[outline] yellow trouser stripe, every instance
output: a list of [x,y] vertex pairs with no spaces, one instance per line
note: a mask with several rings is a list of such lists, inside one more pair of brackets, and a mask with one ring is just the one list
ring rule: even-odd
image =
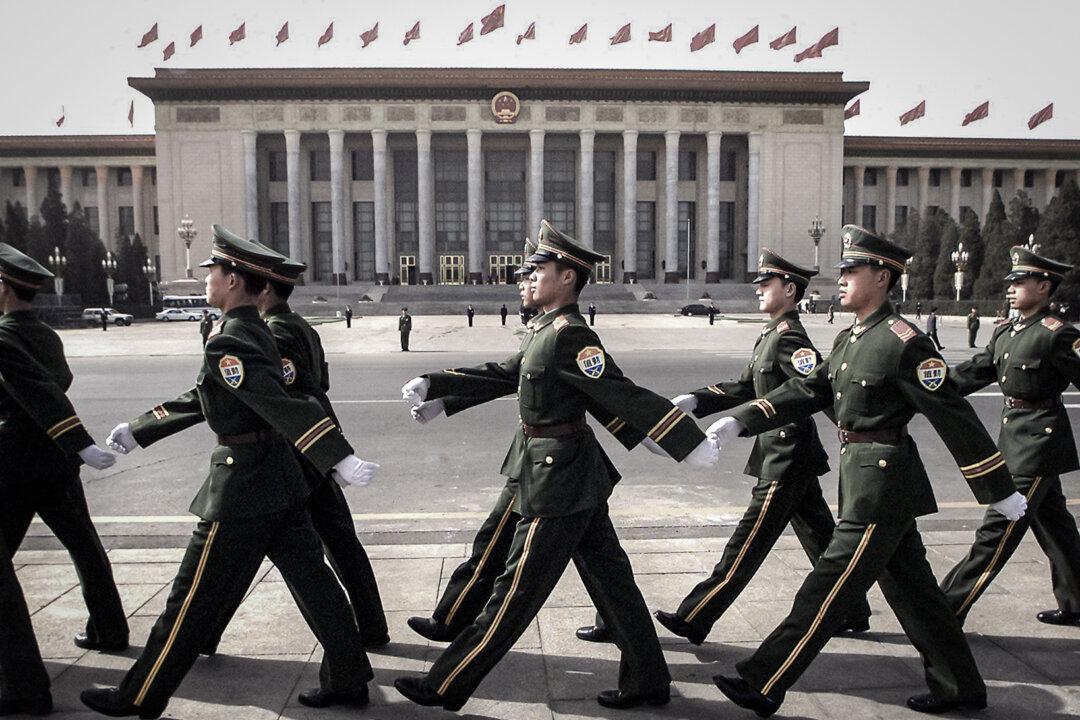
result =
[[470,591],[478,579],[493,549],[502,533],[508,519],[513,510],[513,503],[510,503],[505,510],[491,539],[486,547],[481,559],[469,581],[456,600],[446,618],[444,624],[449,626],[465,597]]
[[866,529],[860,542],[847,567],[825,599],[807,632],[799,642],[784,663],[760,691],[763,695],[767,695],[775,684],[791,666],[816,632],[829,608],[832,602],[856,566],[867,546],[877,524],[869,524]]
[[139,706],[143,701],[176,639],[191,603],[199,586],[210,551],[219,526],[219,522],[214,522],[212,526],[202,553],[191,585],[164,646],[158,658],[143,684],[134,702],[134,706]]
[[[1017,521],[1010,521],[1001,537],[989,564],[974,585],[957,611],[957,616],[961,615],[975,600],[982,589],[988,582],[1004,551],[1005,547]],[[1025,500],[1030,502],[1043,477],[1039,476],[1035,478]]]
[[437,690],[439,695],[445,695],[451,683],[486,646],[497,630],[516,591],[530,551],[532,539],[541,518],[535,518],[531,524],[524,545],[521,557],[518,563],[511,586],[492,624],[481,641],[458,665]]
[[691,622],[719,591],[726,586],[737,571],[764,520],[775,491],[778,486],[778,482],[772,481],[752,530],[743,544],[734,562],[722,581],[705,596],[686,617],[686,622]]

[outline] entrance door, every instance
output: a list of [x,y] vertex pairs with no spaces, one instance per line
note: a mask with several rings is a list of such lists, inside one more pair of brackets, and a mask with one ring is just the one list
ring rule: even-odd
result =
[[459,285],[464,284],[464,255],[441,255],[439,259],[439,284]]
[[521,266],[523,259],[523,255],[489,255],[489,277],[494,278],[498,284],[515,284],[515,279],[513,273],[517,268]]
[[415,255],[401,255],[399,258],[399,271],[400,283],[403,285],[414,285],[418,283],[417,270],[417,263]]
[[611,269],[611,259],[610,255],[605,255],[603,260],[596,264],[594,274],[595,282],[599,284],[609,284],[612,282]]

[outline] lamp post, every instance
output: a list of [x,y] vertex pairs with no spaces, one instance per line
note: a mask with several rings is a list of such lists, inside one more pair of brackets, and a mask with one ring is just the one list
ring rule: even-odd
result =
[[815,270],[820,269],[819,260],[819,245],[820,241],[825,234],[825,228],[823,222],[818,215],[811,222],[808,234],[814,243],[814,266]]
[[107,276],[106,280],[110,306],[114,305],[114,289],[115,287],[114,274],[117,268],[117,262],[110,250],[101,262],[102,268],[105,272]]
[[55,277],[54,284],[57,296],[63,297],[63,274],[67,266],[67,258],[63,255],[58,247],[54,247],[54,252],[48,256],[48,263]]
[[907,295],[909,284],[909,270],[914,258],[908,258],[905,262],[904,270],[901,276],[902,301],[906,306]]
[[194,223],[186,213],[181,220],[180,226],[177,230],[178,235],[185,245],[186,274],[186,278],[193,279],[193,274],[191,266],[190,249],[192,242],[198,234],[194,227]]
[[1034,242],[1034,234],[1030,234],[1027,242],[1025,245],[1028,250],[1034,254],[1039,254],[1041,248],[1040,244]]
[[957,250],[951,253],[951,259],[957,269],[954,278],[954,283],[956,294],[956,300],[960,301],[960,295],[963,284],[963,277],[970,258],[968,252],[963,249],[962,241],[958,246]]
[[141,268],[147,279],[148,285],[148,296],[149,304],[152,308],[154,305],[153,288],[153,279],[155,275],[156,267],[148,257],[144,266]]

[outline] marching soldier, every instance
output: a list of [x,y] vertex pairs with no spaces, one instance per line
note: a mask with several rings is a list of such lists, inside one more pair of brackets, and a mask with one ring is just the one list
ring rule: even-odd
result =
[[0,388],[0,561],[0,716],[21,713],[43,715],[52,710],[49,678],[44,667],[12,560],[35,514],[39,515],[73,558],[90,616],[84,633],[75,636],[75,644],[86,649],[120,650],[128,646],[128,626],[106,554],[91,520],[79,476],[80,461],[100,470],[112,466],[116,456],[95,445],[66,395],[73,379],[58,335],[38,319],[32,305],[34,296],[52,274],[33,259],[5,243],[0,244]]
[[377,466],[358,459],[332,419],[314,399],[290,398],[285,389],[281,358],[270,330],[259,317],[255,303],[267,280],[256,272],[279,265],[282,258],[215,225],[212,257],[201,265],[210,268],[206,281],[208,301],[223,312],[218,331],[206,345],[203,364],[194,389],[113,430],[109,445],[126,453],[204,421],[218,436],[208,477],[189,508],[199,519],[163,612],[152,629],[142,653],[117,688],[85,689],[80,698],[89,708],[109,716],[159,717],[225,612],[232,611],[230,600],[249,586],[265,556],[277,566],[324,651],[319,688],[299,693],[300,703],[318,708],[334,703],[362,705],[368,701],[367,683],[373,676],[343,591],[325,562],[304,503],[310,491],[294,450],[324,474],[334,470],[340,482],[367,483]]
[[1061,396],[1070,383],[1080,383],[1080,331],[1051,314],[1048,300],[1072,267],[1035,254],[1029,247],[1011,247],[1012,270],[1006,277],[1008,302],[1020,315],[1012,321],[998,326],[985,349],[950,372],[962,394],[969,394],[997,382],[1005,396],[998,443],[1018,490],[1025,495],[1029,512],[1018,521],[988,510],[970,552],[946,577],[941,586],[961,622],[1014,552],[1029,526],[1050,562],[1053,591],[1059,607],[1036,614],[1039,621],[1059,625],[1080,624],[1080,533],[1062,492],[1060,475],[1080,468],[1070,421]]
[[841,306],[855,314],[855,323],[837,336],[831,354],[805,378],[789,380],[774,391],[740,407],[711,426],[708,433],[722,446],[740,434],[755,435],[779,428],[823,410],[833,411],[840,437],[840,521],[830,543],[798,591],[791,612],[751,657],[737,664],[738,677],[715,676],[714,682],[732,701],[765,717],[777,711],[786,693],[876,580],[910,640],[922,655],[930,693],[907,699],[912,710],[931,713],[986,707],[986,690],[959,624],[932,573],[915,519],[937,511],[932,488],[907,424],[917,411],[924,414],[940,435],[978,499],[1015,520],[1024,512],[1024,499],[1015,490],[1004,461],[969,404],[961,398],[945,364],[927,337],[895,313],[887,295],[902,273],[910,252],[861,228],[851,225],[843,227],[843,250],[838,283]]
[[651,437],[674,458],[708,466],[715,461],[716,451],[684,413],[664,399],[630,382],[610,359],[578,310],[577,299],[599,257],[545,223],[541,227],[537,252],[528,259],[537,265],[531,277],[534,303],[544,309],[525,348],[502,363],[438,372],[411,381],[403,389],[403,396],[414,404],[451,395],[473,397],[490,395],[492,386],[517,385],[522,439],[508,453],[501,472],[519,483],[514,508],[520,515],[503,574],[495,582],[491,597],[474,623],[457,636],[424,677],[397,678],[395,688],[415,703],[457,710],[466,702],[485,675],[513,645],[548,597],[569,562],[573,560],[594,602],[610,625],[622,654],[618,689],[602,692],[597,701],[615,709],[668,703],[670,676],[646,606],[608,515],[607,500],[618,474],[583,419],[589,402],[594,402]]

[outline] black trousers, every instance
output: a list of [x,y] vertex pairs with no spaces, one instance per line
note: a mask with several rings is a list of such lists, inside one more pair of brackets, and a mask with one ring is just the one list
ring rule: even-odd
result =
[[0,697],[6,700],[37,697],[49,691],[50,679],[43,663],[31,622],[26,602],[14,568],[11,551],[0,533]]
[[35,514],[47,525],[70,555],[79,579],[83,596],[89,615],[85,630],[90,638],[108,642],[127,642],[128,628],[126,617],[106,553],[90,517],[81,481],[77,472],[67,477],[43,479],[38,482],[0,487],[0,526],[7,546],[14,555],[21,543]]
[[409,332],[401,332],[400,336],[401,351],[409,351]]

